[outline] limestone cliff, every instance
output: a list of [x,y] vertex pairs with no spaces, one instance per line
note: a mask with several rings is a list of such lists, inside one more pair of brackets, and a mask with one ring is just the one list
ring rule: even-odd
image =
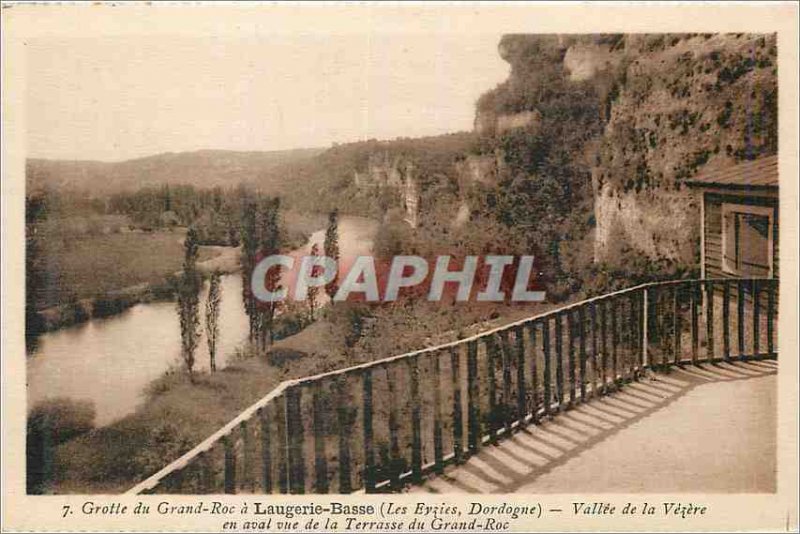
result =
[[[739,34],[645,34],[633,35],[609,34],[605,35],[507,35],[500,41],[499,54],[512,65],[509,78],[478,101],[475,124],[476,132],[485,140],[480,151],[463,162],[459,176],[474,183],[494,183],[515,195],[530,195],[516,201],[538,211],[537,196],[531,189],[542,188],[542,173],[559,174],[562,168],[572,167],[558,179],[560,187],[569,189],[568,199],[577,206],[587,196],[594,216],[594,257],[596,262],[624,262],[623,253],[634,253],[687,266],[697,265],[698,205],[682,184],[704,167],[723,166],[777,152],[777,55],[775,35]],[[552,147],[559,143],[570,148],[568,156],[553,153]],[[575,228],[564,226],[553,234],[567,237]],[[582,194],[582,179],[591,184]],[[516,206],[516,215],[526,213]]]
[[613,260],[620,240],[651,258],[662,258],[688,264],[696,264],[699,219],[696,201],[681,184],[704,167],[723,166],[777,151],[777,94],[775,37],[749,34],[726,35],[629,37],[622,53],[624,64],[608,106],[609,114],[593,174],[597,228],[595,238],[595,258],[600,261]]

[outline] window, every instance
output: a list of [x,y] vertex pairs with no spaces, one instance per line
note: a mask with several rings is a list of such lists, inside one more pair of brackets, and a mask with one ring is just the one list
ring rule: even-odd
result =
[[739,276],[758,277],[772,277],[773,239],[773,209],[768,207],[732,204],[722,204],[723,219],[722,232],[723,256],[723,271]]

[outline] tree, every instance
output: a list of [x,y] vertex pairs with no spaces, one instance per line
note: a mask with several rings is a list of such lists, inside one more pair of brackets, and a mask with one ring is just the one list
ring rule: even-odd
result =
[[201,278],[196,268],[196,264],[199,251],[196,232],[194,228],[190,228],[184,241],[185,253],[182,275],[180,279],[177,293],[178,299],[177,304],[180,323],[181,337],[181,355],[190,376],[190,381],[194,380],[193,370],[195,361],[194,354],[199,342],[199,327],[200,323],[199,314],[199,295],[201,284]]
[[42,320],[37,312],[37,293],[42,290],[45,282],[45,273],[42,241],[38,233],[38,224],[47,218],[48,208],[48,200],[45,194],[26,197],[26,205],[25,216],[26,220],[25,233],[26,242],[25,251],[26,268],[25,273],[26,278],[25,299],[25,332],[26,348],[29,352],[34,350],[38,343],[38,337],[44,327]]
[[251,290],[251,278],[255,265],[258,246],[256,231],[256,223],[257,207],[255,202],[248,191],[243,189],[239,192],[242,196],[241,237],[241,253],[242,281],[243,285],[242,294],[244,308],[249,320],[249,339],[251,343],[255,341],[258,330],[258,322],[259,318],[254,297]]
[[209,289],[205,311],[205,323],[206,335],[210,361],[210,369],[212,372],[216,371],[216,353],[219,330],[219,326],[218,322],[220,310],[221,295],[221,276],[219,271],[214,271],[211,276],[209,284]]
[[[307,291],[307,303],[309,311],[309,318],[312,322],[315,317],[315,312],[319,306],[317,298],[319,290],[319,286],[310,286]],[[318,277],[321,273],[322,267],[318,265],[314,265],[311,270],[311,277]],[[319,247],[318,243],[314,243],[311,248],[310,255],[315,258],[319,256]]]
[[[280,253],[280,232],[279,219],[280,199],[276,198],[272,199],[268,198],[261,201],[258,216],[259,224],[260,252],[265,257]],[[258,305],[258,341],[260,348],[264,349],[267,345],[272,343],[274,335],[274,320],[278,307],[279,302],[269,302]],[[279,290],[281,274],[279,268],[272,268],[267,272],[264,284],[267,291],[273,292]]]
[[324,251],[326,256],[334,260],[337,265],[337,276],[324,287],[332,302],[335,295],[338,290],[338,264],[340,256],[338,229],[338,210],[334,209],[329,215],[328,224],[325,235],[324,246]]

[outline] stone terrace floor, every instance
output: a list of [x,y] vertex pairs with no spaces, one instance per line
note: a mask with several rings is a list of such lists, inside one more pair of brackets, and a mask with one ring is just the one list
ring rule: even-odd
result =
[[409,492],[450,493],[480,493],[657,492],[711,492],[715,493],[774,492],[776,487],[777,361],[766,360],[674,367],[667,373],[656,373],[624,386],[620,391],[579,405],[537,426],[531,426],[494,446],[488,445],[462,465],[448,468],[444,474],[430,477],[423,485],[409,488]]

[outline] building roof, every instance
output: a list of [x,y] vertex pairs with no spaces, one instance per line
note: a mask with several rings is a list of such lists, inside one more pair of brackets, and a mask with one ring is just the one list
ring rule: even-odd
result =
[[752,188],[777,188],[779,184],[778,177],[778,155],[759,158],[759,159],[720,169],[710,170],[702,173],[687,181],[687,185],[711,187]]

